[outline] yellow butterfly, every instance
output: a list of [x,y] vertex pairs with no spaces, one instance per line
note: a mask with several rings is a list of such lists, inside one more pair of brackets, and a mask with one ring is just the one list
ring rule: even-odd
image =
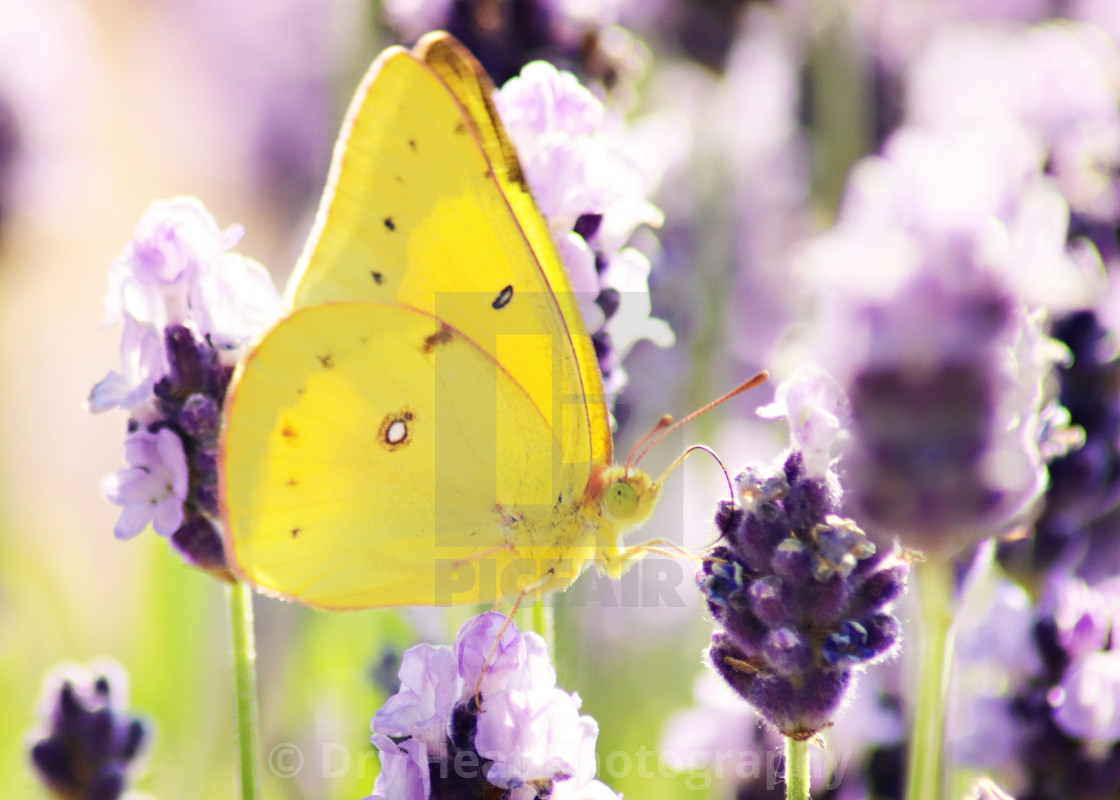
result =
[[568,587],[589,563],[617,577],[650,547],[622,545],[622,534],[647,520],[662,486],[640,470],[612,465],[612,440],[596,356],[554,245],[491,101],[492,84],[479,64],[447,33],[423,37],[413,50],[391,47],[376,60],[359,88],[342,129],[313,233],[287,290],[288,315],[257,344],[237,368],[226,404],[220,467],[221,504],[228,556],[239,575],[269,593],[326,609],[492,602]]

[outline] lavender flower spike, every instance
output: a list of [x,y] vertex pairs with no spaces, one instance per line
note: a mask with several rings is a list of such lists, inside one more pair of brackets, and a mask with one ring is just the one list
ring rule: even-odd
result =
[[234,366],[244,349],[280,316],[281,300],[264,267],[230,251],[243,234],[239,225],[222,230],[202,204],[193,197],[154,202],[139,222],[134,239],[112,266],[106,302],[106,324],[123,323],[120,370],[110,372],[92,391],[86,406],[95,413],[119,406],[129,412],[126,454],[129,467],[105,478],[101,488],[107,500],[123,507],[115,532],[118,538],[131,538],[151,524],[157,534],[168,538],[186,562],[224,579],[229,576],[218,526],[217,458],[221,411]]
[[116,800],[124,794],[130,775],[151,734],[145,723],[127,712],[127,676],[116,662],[101,661],[87,668],[76,665],[61,665],[47,676],[40,706],[41,725],[29,755],[38,778],[59,798],[95,798],[99,800]]
[[793,440],[809,443],[818,466],[824,465],[823,475],[808,472],[802,451],[794,449],[774,468],[747,467],[736,477],[737,502],[722,502],[715,518],[722,540],[710,550],[697,579],[717,626],[708,655],[716,672],[772,726],[791,739],[808,739],[833,724],[833,718],[852,690],[854,669],[884,660],[897,651],[902,627],[890,610],[905,589],[909,569],[894,546],[873,544],[852,520],[840,516],[840,487],[828,461],[829,447],[839,425],[804,426],[805,410],[824,405],[839,411],[846,403],[832,381],[820,370],[804,371],[784,389],[775,407],[786,406]]

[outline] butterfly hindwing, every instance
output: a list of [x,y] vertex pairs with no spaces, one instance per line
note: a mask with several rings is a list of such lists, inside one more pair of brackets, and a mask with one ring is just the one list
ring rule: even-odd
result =
[[492,602],[498,597],[492,581],[467,590],[456,576],[457,563],[486,558],[497,572],[515,555],[502,535],[501,513],[553,504],[557,492],[573,491],[570,475],[552,473],[558,444],[538,410],[498,364],[461,333],[422,311],[374,303],[340,303],[299,310],[280,323],[246,360],[229,407],[224,496],[229,508],[230,542],[235,560],[255,585],[317,606],[335,608],[446,603],[453,588],[456,602]]

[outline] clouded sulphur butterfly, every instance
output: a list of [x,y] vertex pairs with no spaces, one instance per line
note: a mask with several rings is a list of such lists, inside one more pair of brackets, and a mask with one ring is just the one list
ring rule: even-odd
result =
[[340,135],[315,227],[287,291],[287,313],[238,366],[226,404],[220,468],[221,503],[228,556],[237,572],[264,591],[326,609],[491,602],[569,586],[589,563],[616,577],[648,548],[621,545],[622,533],[644,522],[657,501],[660,485],[638,469],[612,466],[612,439],[596,357],[553,243],[490,98],[492,86],[479,64],[448,34],[430,34],[411,51],[391,47],[375,61],[355,96]]

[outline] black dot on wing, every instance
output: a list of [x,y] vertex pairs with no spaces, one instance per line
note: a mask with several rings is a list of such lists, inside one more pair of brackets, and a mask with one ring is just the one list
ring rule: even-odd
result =
[[396,226],[394,221],[392,217],[385,217],[383,221],[385,228],[391,232],[396,230]]
[[454,132],[459,135],[465,134],[467,131],[466,123],[462,120],[458,120],[455,126]]
[[297,538],[302,531],[302,528],[297,526],[298,527],[293,527],[290,531],[292,538]]
[[372,278],[377,285],[382,285],[385,281],[384,274],[378,271],[372,270],[371,269],[370,274]]
[[414,153],[418,151],[418,147],[416,139],[408,139],[408,146]]
[[497,310],[503,309],[511,302],[514,291],[512,285],[506,285],[492,302],[492,307]]
[[329,352],[321,355],[317,355],[317,359],[325,369],[331,369],[334,365],[333,355]]

